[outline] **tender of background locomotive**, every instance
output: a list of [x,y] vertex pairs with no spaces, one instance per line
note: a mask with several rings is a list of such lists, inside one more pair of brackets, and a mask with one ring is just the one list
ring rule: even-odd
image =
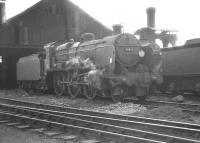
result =
[[188,40],[185,45],[179,47],[167,48],[163,49],[162,52],[163,70],[164,82],[161,88],[161,90],[166,92],[167,91],[178,93],[188,92],[198,94],[200,93],[200,55],[200,39],[191,39],[193,40]]
[[39,89],[37,88],[48,90],[53,89],[57,95],[67,94],[74,98],[80,95],[84,95],[89,99],[93,99],[97,96],[111,96],[114,101],[123,99],[125,97],[135,96],[139,99],[144,99],[149,93],[149,88],[153,81],[159,81],[160,75],[160,62],[161,60],[159,52],[154,52],[153,48],[155,45],[150,43],[142,46],[133,34],[121,34],[109,36],[102,39],[95,40],[91,34],[85,34],[82,38],[82,43],[72,41],[68,42],[55,42],[45,45],[44,51],[30,56],[21,58],[17,64],[17,77],[20,87],[27,89]]

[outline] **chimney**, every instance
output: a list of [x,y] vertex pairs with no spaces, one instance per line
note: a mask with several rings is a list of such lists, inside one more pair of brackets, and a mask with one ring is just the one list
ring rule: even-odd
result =
[[5,21],[5,0],[0,0],[0,27]]
[[155,8],[153,7],[149,7],[149,9],[148,7],[146,11],[147,15],[147,27],[151,28],[155,28]]
[[124,27],[120,24],[116,24],[112,26],[113,29],[113,33],[116,34],[121,34],[122,32],[122,27]]

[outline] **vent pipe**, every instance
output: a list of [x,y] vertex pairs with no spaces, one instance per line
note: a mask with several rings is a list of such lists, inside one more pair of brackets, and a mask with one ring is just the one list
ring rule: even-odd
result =
[[149,9],[148,7],[146,11],[147,15],[147,27],[151,28],[155,28],[155,8],[153,7],[149,7]]

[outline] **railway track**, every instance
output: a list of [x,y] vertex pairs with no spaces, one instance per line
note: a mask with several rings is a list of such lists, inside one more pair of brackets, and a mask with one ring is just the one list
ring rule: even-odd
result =
[[6,99],[0,98],[0,123],[4,123],[8,125],[16,126],[20,128],[35,128],[32,130],[53,130],[52,133],[62,134],[67,131],[68,132],[72,131],[78,134],[86,134],[90,137],[96,137],[101,142],[107,142],[111,141],[120,142],[130,142],[159,143],[163,142],[170,143],[195,143],[200,142],[200,125],[177,122],[173,122],[169,121],[138,117],[112,114],[103,113],[84,110],[73,108],[65,108],[56,106],[40,104],[15,100]]

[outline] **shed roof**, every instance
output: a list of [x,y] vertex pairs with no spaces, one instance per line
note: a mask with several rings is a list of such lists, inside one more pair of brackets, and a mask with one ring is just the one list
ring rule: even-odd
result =
[[[37,8],[43,4],[44,3],[50,0],[41,0],[32,6],[28,8],[22,12],[6,20],[7,21],[3,24],[5,25],[6,23],[6,25],[13,22],[14,21],[18,18],[26,14],[32,10]],[[78,10],[79,10],[85,14],[90,18],[101,25],[103,27],[107,30],[111,32],[112,32],[112,30],[104,25],[96,19],[92,17],[92,16],[87,13],[82,9],[78,6],[69,0],[60,0],[61,2],[65,2],[70,5],[74,7]],[[63,4],[62,6],[64,6]]]

